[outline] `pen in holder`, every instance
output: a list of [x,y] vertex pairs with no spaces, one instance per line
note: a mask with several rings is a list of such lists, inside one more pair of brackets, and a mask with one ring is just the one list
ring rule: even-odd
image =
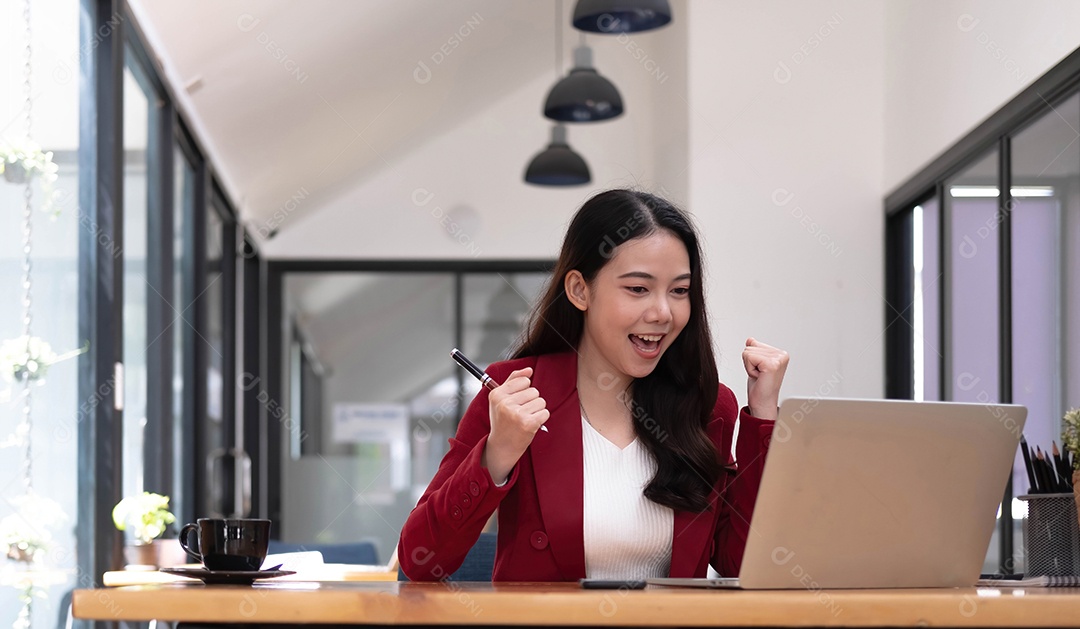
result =
[[1024,544],[1026,559],[1026,576],[1080,576],[1080,526],[1078,522],[1076,502],[1072,493],[1024,495],[1018,498],[1027,502],[1028,512],[1023,524]]

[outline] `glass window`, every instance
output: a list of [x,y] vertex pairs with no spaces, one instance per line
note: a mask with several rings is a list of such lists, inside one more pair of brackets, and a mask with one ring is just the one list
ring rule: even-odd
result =
[[941,366],[943,355],[941,344],[940,297],[943,281],[939,250],[940,238],[940,204],[936,196],[915,207],[913,211],[914,250],[913,254],[914,266],[913,334],[914,396],[915,401],[941,400]]
[[[101,399],[83,400],[78,397],[78,359],[72,355],[88,341],[78,335],[78,257],[80,231],[97,229],[93,224],[80,225],[78,212],[79,84],[79,3],[72,0],[35,0],[33,7],[32,59],[33,111],[31,137],[59,168],[51,184],[36,176],[28,181],[31,194],[31,303],[30,336],[40,338],[58,358],[30,387],[30,440],[25,440],[17,429],[23,421],[23,387],[13,378],[16,358],[0,358],[4,373],[0,375],[0,536],[39,542],[43,549],[36,557],[37,574],[32,620],[35,627],[55,627],[64,593],[76,586],[77,458],[78,419],[99,403],[112,403],[111,392],[102,392]],[[0,344],[15,350],[26,330],[23,314],[24,232],[24,183],[17,182],[13,172],[0,175],[0,293],[7,297],[0,311]],[[21,2],[0,2],[0,57],[6,61],[0,77],[0,147],[26,146],[22,73],[25,36]],[[0,626],[13,626],[22,608],[20,590],[6,581],[0,588]],[[0,546],[6,576],[25,567],[8,556],[10,547]],[[101,234],[96,243],[113,255],[115,244]],[[25,467],[28,446],[31,466]],[[33,493],[27,491],[27,471]]]
[[[454,342],[454,279],[452,274],[390,273],[293,273],[285,276],[285,321],[295,330],[284,346],[291,349],[293,368],[284,381],[295,383],[288,390],[290,414],[280,419],[286,440],[282,476],[283,539],[299,542],[333,542],[368,537],[378,540],[380,559],[386,560],[396,545],[398,532],[413,504],[411,476],[414,436],[422,431],[420,456],[441,457],[456,418],[454,363],[446,357]],[[306,363],[323,373],[321,428],[299,427],[297,395]],[[296,457],[298,438],[305,441],[322,433],[321,455]]]
[[381,560],[388,558],[396,546],[401,525],[437,469],[463,409],[477,393],[480,385],[449,358],[448,353],[460,340],[462,350],[481,367],[503,358],[520,335],[521,325],[548,274],[361,272],[297,273],[285,274],[282,332],[289,370],[285,375],[288,415],[280,419],[284,436],[282,485],[283,538],[295,542],[329,542],[370,538],[377,542]]
[[[550,274],[542,273],[473,273],[463,275],[463,351],[476,363],[483,367],[493,362],[506,359],[512,346],[520,339],[525,321]],[[480,389],[471,386],[472,392],[469,399]]]
[[208,205],[206,212],[206,258],[204,291],[199,299],[205,303],[206,313],[206,327],[197,337],[196,343],[207,356],[205,419],[204,433],[205,437],[204,449],[212,466],[209,480],[210,510],[214,515],[219,517],[232,514],[232,503],[226,499],[226,480],[223,475],[226,470],[220,465],[226,445],[225,430],[233,425],[225,420],[225,399],[224,384],[225,362],[225,343],[224,316],[225,312],[224,251],[224,221],[214,207]]
[[193,295],[191,269],[191,260],[195,189],[195,168],[182,149],[176,145],[174,149],[173,222],[173,288],[172,303],[175,307],[168,333],[173,345],[173,467],[174,491],[172,504],[176,507],[178,514],[185,513],[189,521],[196,516],[198,510],[184,488],[188,486],[186,479],[191,475],[193,463],[193,433],[185,422],[185,408],[187,392],[185,380],[185,363],[194,359],[189,353],[185,353],[185,330],[190,330],[187,321],[195,321],[194,309],[190,308]]
[[[1080,95],[1076,95],[1053,107],[1012,139],[1011,152],[1012,185],[1011,222],[1012,360],[1013,402],[1027,406],[1029,411],[1024,433],[1031,448],[1049,449],[1055,439],[1060,445],[1061,419],[1069,404],[1080,405],[1080,286],[1077,282],[1080,259],[1080,143],[1075,142],[1080,124]],[[1019,452],[1013,466],[1013,495],[1027,494],[1030,484],[1022,458]],[[1014,552],[1018,571],[1024,570],[1023,552]],[[1015,511],[1023,515],[1026,504],[1017,500]]]
[[[1031,449],[1050,450],[1060,438],[1062,417],[1067,409],[1080,405],[1080,141],[1080,95],[1075,88],[1076,64],[1061,63],[1058,78],[1042,77],[1056,85],[1031,86],[887,198],[886,243],[911,242],[913,269],[905,269],[906,255],[886,259],[887,294],[908,294],[914,287],[914,344],[894,343],[888,347],[887,382],[901,382],[911,364],[916,399],[985,403],[1007,401],[1028,407],[1024,435]],[[1023,455],[1018,452],[1012,466],[1011,502],[998,512],[1001,522],[991,543],[984,571],[1024,572],[1022,525],[1027,503],[1017,498],[1031,491]],[[967,146],[994,146],[976,158],[967,156]],[[936,192],[929,201],[913,205],[914,196],[930,197],[930,187]],[[1046,95],[1068,89],[1051,104]],[[1002,535],[1011,516],[1011,537]],[[914,286],[909,285],[908,271],[914,271]]]
[[[987,403],[999,401],[999,367],[1000,363],[999,336],[999,225],[998,154],[995,149],[945,183],[945,193],[947,230],[945,260],[947,271],[947,378],[944,384],[943,398],[950,401]],[[984,572],[995,572],[999,563],[999,531],[996,527],[984,564]]]
[[143,492],[143,458],[144,436],[147,420],[147,296],[149,285],[147,273],[148,209],[148,143],[150,98],[135,74],[138,70],[129,60],[124,71],[124,231],[123,262],[124,273],[123,316],[123,385],[124,399],[123,426],[123,496],[131,496]]
[[996,149],[945,183],[948,229],[946,259],[948,266],[948,360],[950,367],[944,393],[947,400],[963,402],[990,402],[999,400],[998,379],[999,352],[998,231],[998,155]]

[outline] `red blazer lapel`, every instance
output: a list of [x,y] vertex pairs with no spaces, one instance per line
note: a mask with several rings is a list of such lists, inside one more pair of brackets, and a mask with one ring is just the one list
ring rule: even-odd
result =
[[535,475],[536,489],[550,547],[564,578],[568,580],[582,578],[586,576],[583,540],[583,455],[581,417],[576,387],[577,357],[574,352],[540,356],[534,371],[533,384],[546,401],[550,416],[546,424],[548,431],[538,431],[529,449]]

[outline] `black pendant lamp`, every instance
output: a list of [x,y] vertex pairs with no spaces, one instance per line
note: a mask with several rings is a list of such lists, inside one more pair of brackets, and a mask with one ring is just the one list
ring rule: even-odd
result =
[[606,34],[615,34],[647,31],[662,27],[672,20],[672,12],[668,0],[578,0],[573,17],[573,27],[583,31]]
[[525,181],[532,184],[550,186],[568,186],[588,184],[592,179],[587,165],[583,158],[570,148],[566,140],[566,127],[560,123],[553,127],[551,142],[546,149],[533,157],[528,166],[525,175]]
[[544,115],[553,120],[565,122],[596,122],[612,119],[622,114],[624,110],[622,98],[614,84],[596,72],[592,65],[592,50],[586,46],[579,46],[574,51],[574,66],[568,75],[557,82],[549,92],[544,107]]

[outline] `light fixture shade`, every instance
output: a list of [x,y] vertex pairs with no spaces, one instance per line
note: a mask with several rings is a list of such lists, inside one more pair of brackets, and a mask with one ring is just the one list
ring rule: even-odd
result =
[[624,110],[622,98],[614,84],[599,74],[592,68],[591,51],[588,47],[583,46],[575,49],[575,66],[568,75],[556,83],[550,91],[546,99],[543,112],[546,117],[560,122],[596,122],[612,119],[622,114]]
[[573,27],[583,31],[606,34],[615,34],[646,31],[662,27],[672,20],[672,12],[668,0],[578,0],[573,17]]
[[566,128],[562,125],[556,125],[552,132],[552,141],[546,149],[532,158],[526,170],[525,181],[532,184],[551,186],[568,186],[588,184],[591,180],[591,175],[585,160],[570,148],[566,141]]

